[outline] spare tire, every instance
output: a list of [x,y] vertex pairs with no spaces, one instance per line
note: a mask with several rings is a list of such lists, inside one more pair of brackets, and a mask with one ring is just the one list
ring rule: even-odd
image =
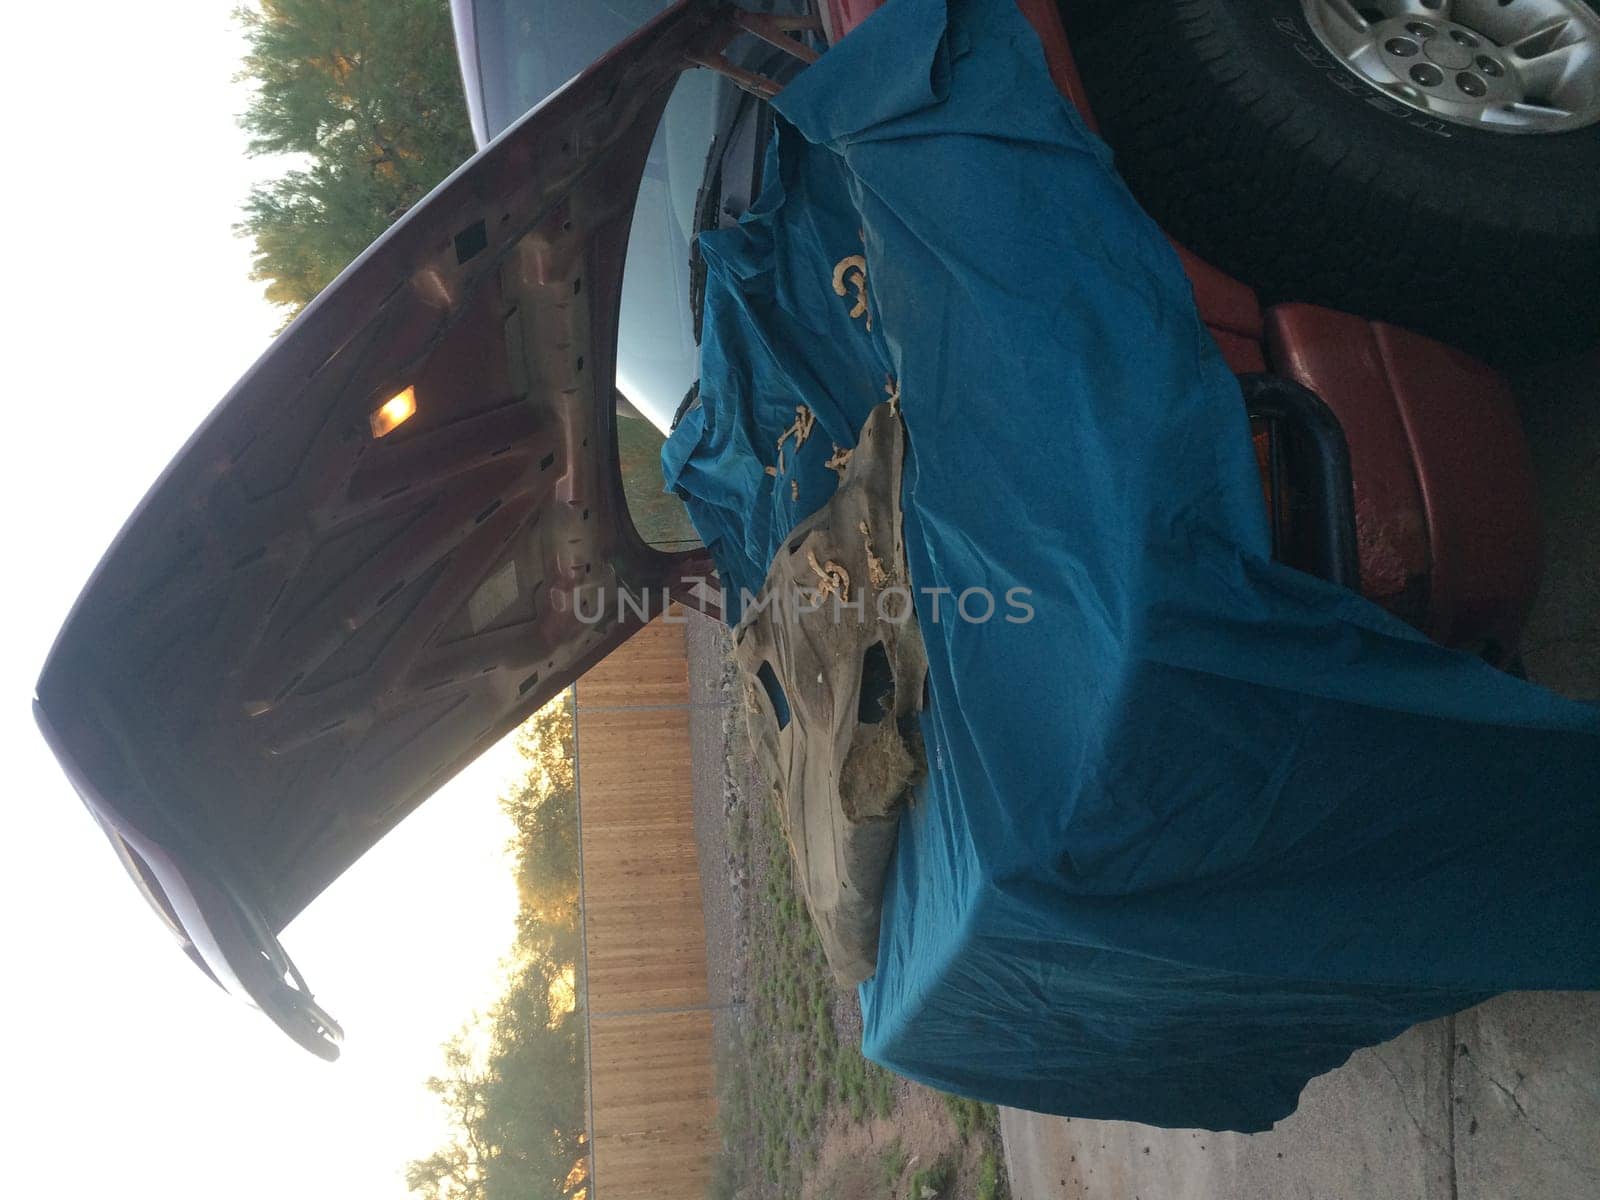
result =
[[1584,0],[1132,0],[1114,7],[1095,5],[1073,30],[1073,43],[1094,109],[1132,192],[1175,239],[1259,289],[1265,301],[1306,300],[1414,328],[1507,365],[1556,357],[1600,340],[1600,12]]

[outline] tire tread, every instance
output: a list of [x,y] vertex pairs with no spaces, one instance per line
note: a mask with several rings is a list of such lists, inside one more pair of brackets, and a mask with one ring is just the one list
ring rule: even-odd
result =
[[[1447,151],[1404,123],[1359,107],[1343,93],[1294,101],[1298,63],[1265,63],[1241,46],[1240,21],[1267,20],[1275,0],[1138,0],[1101,15],[1073,45],[1102,130],[1134,195],[1176,240],[1257,288],[1266,303],[1302,299],[1415,328],[1508,365],[1577,351],[1600,338],[1600,129],[1515,141],[1548,143],[1551,157],[1570,152],[1576,164],[1528,173],[1491,162],[1471,188],[1440,186],[1423,160],[1430,150],[1441,160]],[[1501,148],[1510,136],[1467,132],[1485,154]],[[1328,118],[1347,99],[1348,124]],[[1328,86],[1312,76],[1304,86]]]

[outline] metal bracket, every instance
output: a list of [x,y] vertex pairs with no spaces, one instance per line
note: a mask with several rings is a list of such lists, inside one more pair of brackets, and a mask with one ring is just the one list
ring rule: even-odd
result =
[[687,55],[691,62],[717,72],[742,90],[768,101],[781,92],[782,85],[767,77],[738,66],[728,60],[723,51],[736,37],[747,33],[810,65],[820,57],[818,52],[788,34],[821,31],[820,18],[751,13],[739,10],[734,12],[714,47]]
[[808,64],[817,61],[821,54],[802,42],[785,35],[794,32],[821,32],[820,18],[751,13],[742,10],[735,13],[733,20],[741,29]]

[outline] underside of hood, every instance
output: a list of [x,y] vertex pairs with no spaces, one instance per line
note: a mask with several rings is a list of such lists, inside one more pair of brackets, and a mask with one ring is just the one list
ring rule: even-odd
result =
[[36,714],[58,757],[157,908],[208,973],[239,987],[307,1047],[332,1058],[332,1027],[276,945],[275,934],[330,882],[447,779],[634,632],[641,622],[615,596],[682,588],[711,569],[703,554],[663,555],[643,543],[629,521],[616,461],[613,363],[622,273],[634,199],[657,119],[680,71],[728,40],[724,9],[688,4],[666,13],[497,139],[386,233],[287,329],[223,401],[154,486],[103,559],[60,634],[37,686]]

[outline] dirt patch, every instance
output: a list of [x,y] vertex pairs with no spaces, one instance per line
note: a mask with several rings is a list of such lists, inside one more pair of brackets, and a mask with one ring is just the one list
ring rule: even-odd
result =
[[994,1200],[1007,1195],[994,1110],[972,1105],[968,1112],[982,1115],[978,1123],[964,1128],[947,1096],[901,1080],[892,1116],[856,1122],[837,1112],[824,1130],[815,1165],[798,1196],[803,1200],[924,1200],[924,1188],[942,1200]]
[[[873,1200],[904,1197],[911,1176],[952,1154],[959,1160],[965,1157],[966,1147],[938,1093],[904,1082],[891,1117],[874,1118],[861,1122],[851,1121],[846,1112],[835,1113],[823,1135],[815,1169],[800,1192],[801,1200]],[[971,1196],[973,1192],[949,1188],[947,1193],[950,1198]]]

